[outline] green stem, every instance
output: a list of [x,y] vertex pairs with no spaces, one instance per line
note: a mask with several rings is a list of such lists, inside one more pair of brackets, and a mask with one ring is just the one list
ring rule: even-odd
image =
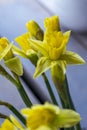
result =
[[[70,108],[76,111],[76,110],[73,103],[72,99],[70,95],[68,83],[66,75],[65,77],[65,90],[67,94],[69,104]],[[79,122],[76,126],[76,128],[77,130],[81,130],[81,126]]]
[[9,109],[19,118],[22,123],[26,126],[26,119],[21,115],[23,114],[19,114],[21,113],[13,106],[9,103],[5,102],[4,102],[0,100],[0,105],[3,105]]
[[0,118],[7,119],[9,118],[7,115],[0,113]]
[[67,100],[66,97],[67,99],[66,93],[64,88],[65,86],[64,87],[64,82],[62,82],[54,75],[52,75],[52,79],[57,90],[59,96],[62,104],[64,108],[69,108],[69,103],[68,105]]
[[19,76],[17,82],[4,68],[0,65],[0,74],[4,76],[5,77],[15,85],[19,92],[19,93],[21,96],[23,100],[27,107],[31,107],[32,104],[29,98],[22,85],[19,79]]
[[19,84],[18,83],[17,88],[23,100],[27,107],[31,107],[32,105],[31,101],[30,100],[23,87],[20,81]]
[[48,80],[46,75],[45,74],[44,72],[42,75],[42,76],[46,85],[47,88],[49,93],[52,100],[55,105],[59,105],[58,104],[55,97],[50,84]]
[[74,111],[75,109],[75,107],[73,103],[72,99],[70,95],[68,83],[66,75],[65,77],[65,83],[64,81],[65,89],[66,93],[69,106],[69,108],[73,109]]

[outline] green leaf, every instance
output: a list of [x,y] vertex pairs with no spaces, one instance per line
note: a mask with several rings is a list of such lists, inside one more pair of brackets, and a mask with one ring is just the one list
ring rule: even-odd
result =
[[67,64],[84,64],[85,62],[83,58],[80,58],[82,57],[77,54],[77,53],[69,51],[66,51],[65,53],[61,55],[60,60],[62,60],[66,61]]
[[45,55],[43,56],[48,56],[48,54],[44,47],[42,46],[43,42],[42,41],[30,39],[31,40],[29,40],[31,44],[30,44],[32,48],[34,48],[39,51],[41,52],[41,54]]
[[22,64],[19,58],[17,57],[13,57],[15,58],[12,58],[8,60],[7,60],[4,62],[7,67],[13,72],[17,74],[19,76],[23,75],[23,69]]
[[51,65],[51,60],[46,57],[41,57],[38,62],[37,65],[36,70],[34,74],[34,78],[39,77],[42,73],[46,71],[50,68],[52,64]]

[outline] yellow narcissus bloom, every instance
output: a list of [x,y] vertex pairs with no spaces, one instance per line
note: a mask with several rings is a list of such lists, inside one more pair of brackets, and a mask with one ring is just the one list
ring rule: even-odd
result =
[[58,130],[58,128],[64,128],[62,127],[66,128],[71,127],[77,124],[81,119],[80,120],[80,115],[74,111],[72,110],[65,109],[61,109],[57,106],[47,103],[43,104],[45,105],[37,105],[33,106],[30,108],[28,108],[22,109],[22,115],[23,113],[25,117],[26,115],[27,124],[26,124],[29,129],[30,130]]
[[35,21],[31,20],[32,21],[28,21],[26,24],[26,26],[28,30],[29,31],[24,34],[22,34],[22,35],[15,38],[15,41],[19,44],[20,48],[19,48],[15,46],[13,46],[13,52],[16,54],[28,59],[30,59],[31,62],[35,65],[36,65],[38,57],[36,51],[34,47],[33,49],[30,45],[29,39],[32,37],[32,38],[42,40],[43,38],[43,32],[41,28],[39,26]]
[[[14,118],[13,116],[10,117],[11,118],[11,121],[9,121],[8,119],[5,119],[0,128],[0,130],[25,130],[22,125],[19,123],[16,118]],[[11,122],[12,121],[12,122]]]
[[1,39],[0,37],[0,60],[3,60],[4,58],[4,63],[9,69],[15,73],[20,76],[21,75],[23,74],[23,69],[20,59],[18,57],[14,57],[14,55],[12,51],[12,45],[6,37],[2,37]]
[[[36,70],[34,76],[34,77],[38,77],[39,76],[44,72],[49,69],[51,69],[55,66],[57,66],[59,71],[60,71],[61,75],[59,75],[59,78],[63,77],[62,80],[63,78],[64,80],[64,76],[66,72],[66,66],[69,64],[82,64],[86,62],[77,54],[75,52],[69,51],[65,48],[67,48],[67,46],[70,36],[70,31],[68,31],[64,33],[61,32],[59,28],[59,24],[57,27],[57,23],[59,23],[58,18],[57,20],[57,16],[53,16],[55,17],[47,18],[46,18],[44,22],[46,30],[44,34],[44,39],[43,41],[31,39],[29,41],[31,42],[31,46],[34,48],[36,48],[39,52],[40,53],[42,54],[42,58],[41,56],[38,61]],[[53,23],[56,23],[54,24],[52,24],[52,23],[53,20]]]
[[29,40],[32,36],[34,39],[38,39],[42,40],[43,38],[43,31],[42,30],[36,22],[32,20],[31,20],[27,22],[26,25],[26,26],[28,30],[28,32],[25,32],[27,33],[21,35],[21,36],[16,37],[15,40],[19,45],[21,48],[22,49],[16,48],[18,47],[13,46],[14,52],[15,53],[20,55],[26,58],[28,58],[29,53],[35,53],[35,50],[32,49],[35,49],[31,47],[30,44]]
[[11,49],[12,48],[12,44],[9,44],[9,42],[7,38],[6,37],[2,37],[1,39],[0,37],[0,59],[1,61],[4,57],[5,60],[12,58],[13,56]]
[[14,126],[7,118],[2,124],[0,128],[0,130],[17,130],[15,126]]
[[29,32],[28,32],[24,34],[22,34],[22,35],[15,38],[15,41],[19,44],[20,48],[17,47],[13,45],[13,52],[16,54],[28,59],[30,59],[31,62],[35,65],[36,65],[38,57],[36,52],[34,52],[36,51],[32,49],[30,45],[29,39],[31,36]]

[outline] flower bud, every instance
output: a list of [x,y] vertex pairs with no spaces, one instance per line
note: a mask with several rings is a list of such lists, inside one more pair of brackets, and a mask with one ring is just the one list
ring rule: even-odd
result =
[[31,35],[32,36],[39,40],[43,40],[43,32],[41,28],[39,26],[35,21],[32,20],[28,22],[27,21],[26,26]]

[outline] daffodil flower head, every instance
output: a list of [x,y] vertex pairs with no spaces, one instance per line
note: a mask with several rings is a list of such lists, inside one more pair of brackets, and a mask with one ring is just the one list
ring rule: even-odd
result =
[[[50,18],[46,18],[44,22],[44,27],[45,25],[46,30],[44,34],[44,39],[43,41],[32,39],[29,40],[31,44],[30,45],[42,54],[42,57],[40,57],[37,63],[36,71],[35,72],[34,77],[37,77],[41,75],[41,74],[49,69],[54,69],[52,68],[56,66],[57,70],[62,74],[60,75],[59,73],[59,79],[63,79],[63,81],[65,76],[66,70],[66,68],[69,63],[69,65],[76,64],[84,64],[85,62],[79,55],[74,52],[70,51],[67,50],[67,46],[70,36],[71,31],[68,31],[64,33],[61,31],[60,31],[58,22],[58,18],[57,16],[53,16]],[[54,23],[56,24],[53,24]]]
[[[24,126],[14,116],[10,115],[9,119],[5,119],[0,128],[0,130],[28,130],[24,128]],[[10,119],[10,120],[9,120]]]
[[16,128],[18,130],[25,130],[22,124],[12,115],[10,115],[10,119],[13,124]]
[[12,71],[18,75],[22,75],[23,73],[23,69],[20,59],[18,57],[14,57],[14,55],[12,51],[12,45],[6,37],[2,37],[0,40],[0,60],[4,59],[4,62],[7,67]]
[[42,130],[42,129],[44,130],[46,127],[46,130],[57,130],[59,128],[66,127],[68,127],[66,128],[71,127],[80,121],[80,115],[77,113],[71,110],[63,109],[62,110],[58,107],[54,105],[47,103],[43,104],[45,105],[37,105],[33,106],[30,110],[29,108],[22,109],[22,115],[23,113],[26,117],[27,123],[27,127],[31,130]]
[[55,30],[54,32],[50,33],[51,32],[46,32],[44,35],[44,39],[43,46],[46,50],[48,54],[49,59],[54,60],[58,60],[60,57],[64,52],[70,36],[70,31],[67,32],[63,34],[61,31],[56,32]]
[[28,33],[22,34],[22,35],[15,38],[15,40],[19,45],[21,48],[21,49],[15,46],[13,46],[13,52],[16,54],[28,59],[30,59],[31,62],[35,65],[36,65],[38,57],[36,51],[34,47],[33,49],[30,45],[29,39],[31,36],[30,32],[26,32]]
[[12,43],[11,45],[9,41],[6,37],[2,37],[1,39],[0,37],[0,59],[1,61],[4,57],[4,61],[5,60],[9,59],[13,57],[13,54],[11,50],[12,46]]
[[2,123],[2,124],[0,128],[0,130],[15,130],[15,128],[13,124],[7,119]]

